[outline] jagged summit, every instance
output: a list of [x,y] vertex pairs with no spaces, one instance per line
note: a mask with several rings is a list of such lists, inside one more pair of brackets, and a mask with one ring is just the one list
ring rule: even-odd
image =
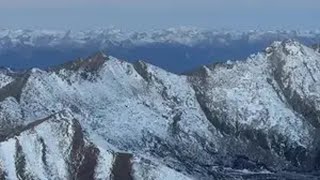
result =
[[265,51],[266,51],[267,54],[277,53],[281,53],[285,55],[300,55],[304,54],[304,49],[306,48],[308,48],[297,41],[290,39],[283,41],[277,41],[271,44],[271,46],[267,47]]
[[96,53],[90,57],[88,58],[92,60],[97,59],[108,59],[108,57],[104,52],[100,51]]
[[94,72],[98,70],[108,59],[110,58],[101,51],[98,52],[92,55],[85,59],[80,58],[80,59],[73,61],[71,61],[53,68],[53,70],[58,70],[63,69],[77,71],[81,70],[87,72]]

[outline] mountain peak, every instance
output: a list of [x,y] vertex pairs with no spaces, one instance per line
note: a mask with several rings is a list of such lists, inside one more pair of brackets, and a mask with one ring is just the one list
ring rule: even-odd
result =
[[100,51],[88,57],[89,58],[83,59],[81,58],[77,60],[68,62],[57,67],[56,69],[60,70],[61,69],[66,69],[75,71],[82,70],[88,72],[93,72],[98,70],[109,58],[107,55]]
[[90,59],[88,60],[104,60],[108,59],[108,57],[104,52],[100,51],[99,51],[88,58]]
[[267,47],[265,51],[268,54],[266,55],[277,54],[283,54],[287,56],[290,55],[292,56],[305,54],[305,46],[300,43],[297,41],[290,39],[282,41],[275,41],[275,42],[270,45],[272,46]]

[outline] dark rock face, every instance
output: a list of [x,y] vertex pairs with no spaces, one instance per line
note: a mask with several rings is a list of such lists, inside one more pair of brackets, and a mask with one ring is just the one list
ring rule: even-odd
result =
[[22,89],[28,79],[28,73],[25,73],[20,76],[16,77],[14,81],[7,85],[3,88],[1,88],[0,93],[1,93],[0,100],[1,101],[2,101],[7,97],[13,97],[18,101],[20,101],[20,96],[22,92]]
[[85,142],[82,128],[78,121],[74,120],[73,121],[73,127],[74,135],[72,141],[72,146],[69,163],[69,167],[70,179],[77,179],[81,180],[90,179],[94,179],[95,168],[97,164],[97,160],[99,152],[99,150],[93,145],[86,145]]
[[22,148],[18,140],[16,142],[16,149],[15,158],[16,158],[15,160],[16,172],[19,179],[32,179],[32,178],[26,171],[26,161],[25,156],[22,151]]
[[133,180],[132,175],[132,167],[131,160],[132,156],[131,154],[123,153],[117,153],[115,157],[112,169],[112,178],[115,180]]
[[76,179],[82,180],[93,179],[95,178],[95,169],[97,165],[99,150],[94,145],[90,145],[90,146],[85,148],[82,153],[83,153],[83,158],[78,170],[77,177]]
[[320,53],[320,44],[316,44],[312,45],[312,48],[316,51]]

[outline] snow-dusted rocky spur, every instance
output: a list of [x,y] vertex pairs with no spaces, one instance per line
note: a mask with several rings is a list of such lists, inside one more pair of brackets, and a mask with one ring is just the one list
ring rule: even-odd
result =
[[0,150],[0,175],[2,179],[160,179],[300,179],[318,179],[320,166],[320,140],[318,135],[320,127],[320,53],[295,41],[274,42],[263,52],[253,55],[244,61],[230,62],[205,66],[184,75],[178,75],[141,61],[130,63],[99,53],[85,60],[79,60],[45,70],[35,68],[24,72],[16,72],[6,69],[0,70],[0,131],[1,135]]

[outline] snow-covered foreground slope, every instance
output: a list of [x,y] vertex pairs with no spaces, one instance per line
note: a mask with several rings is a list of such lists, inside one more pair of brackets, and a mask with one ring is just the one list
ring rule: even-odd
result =
[[[0,175],[1,179],[39,179],[43,180],[48,179],[56,180],[73,179],[119,179],[123,178],[152,179],[189,179],[189,178],[167,167],[130,154],[122,153],[118,153],[111,150],[102,148],[94,144],[87,139],[78,121],[72,115],[71,110],[64,110],[47,118],[33,122],[23,129],[16,132],[7,139],[0,143],[0,163],[1,171]],[[125,166],[129,169],[124,169]]]
[[316,175],[306,174],[320,169],[319,125],[319,115],[318,86],[320,54],[294,41],[274,42],[266,51],[253,56],[244,61],[206,66],[186,75],[176,75],[141,61],[133,64],[102,54],[98,54],[85,60],[80,60],[47,70],[33,69],[23,73],[16,73],[8,70],[1,72],[1,101],[0,105],[2,148],[1,164],[3,177],[10,180],[22,175],[44,179],[65,178],[78,179],[103,179],[107,178],[118,179],[239,179],[280,178],[303,179],[317,179]]

